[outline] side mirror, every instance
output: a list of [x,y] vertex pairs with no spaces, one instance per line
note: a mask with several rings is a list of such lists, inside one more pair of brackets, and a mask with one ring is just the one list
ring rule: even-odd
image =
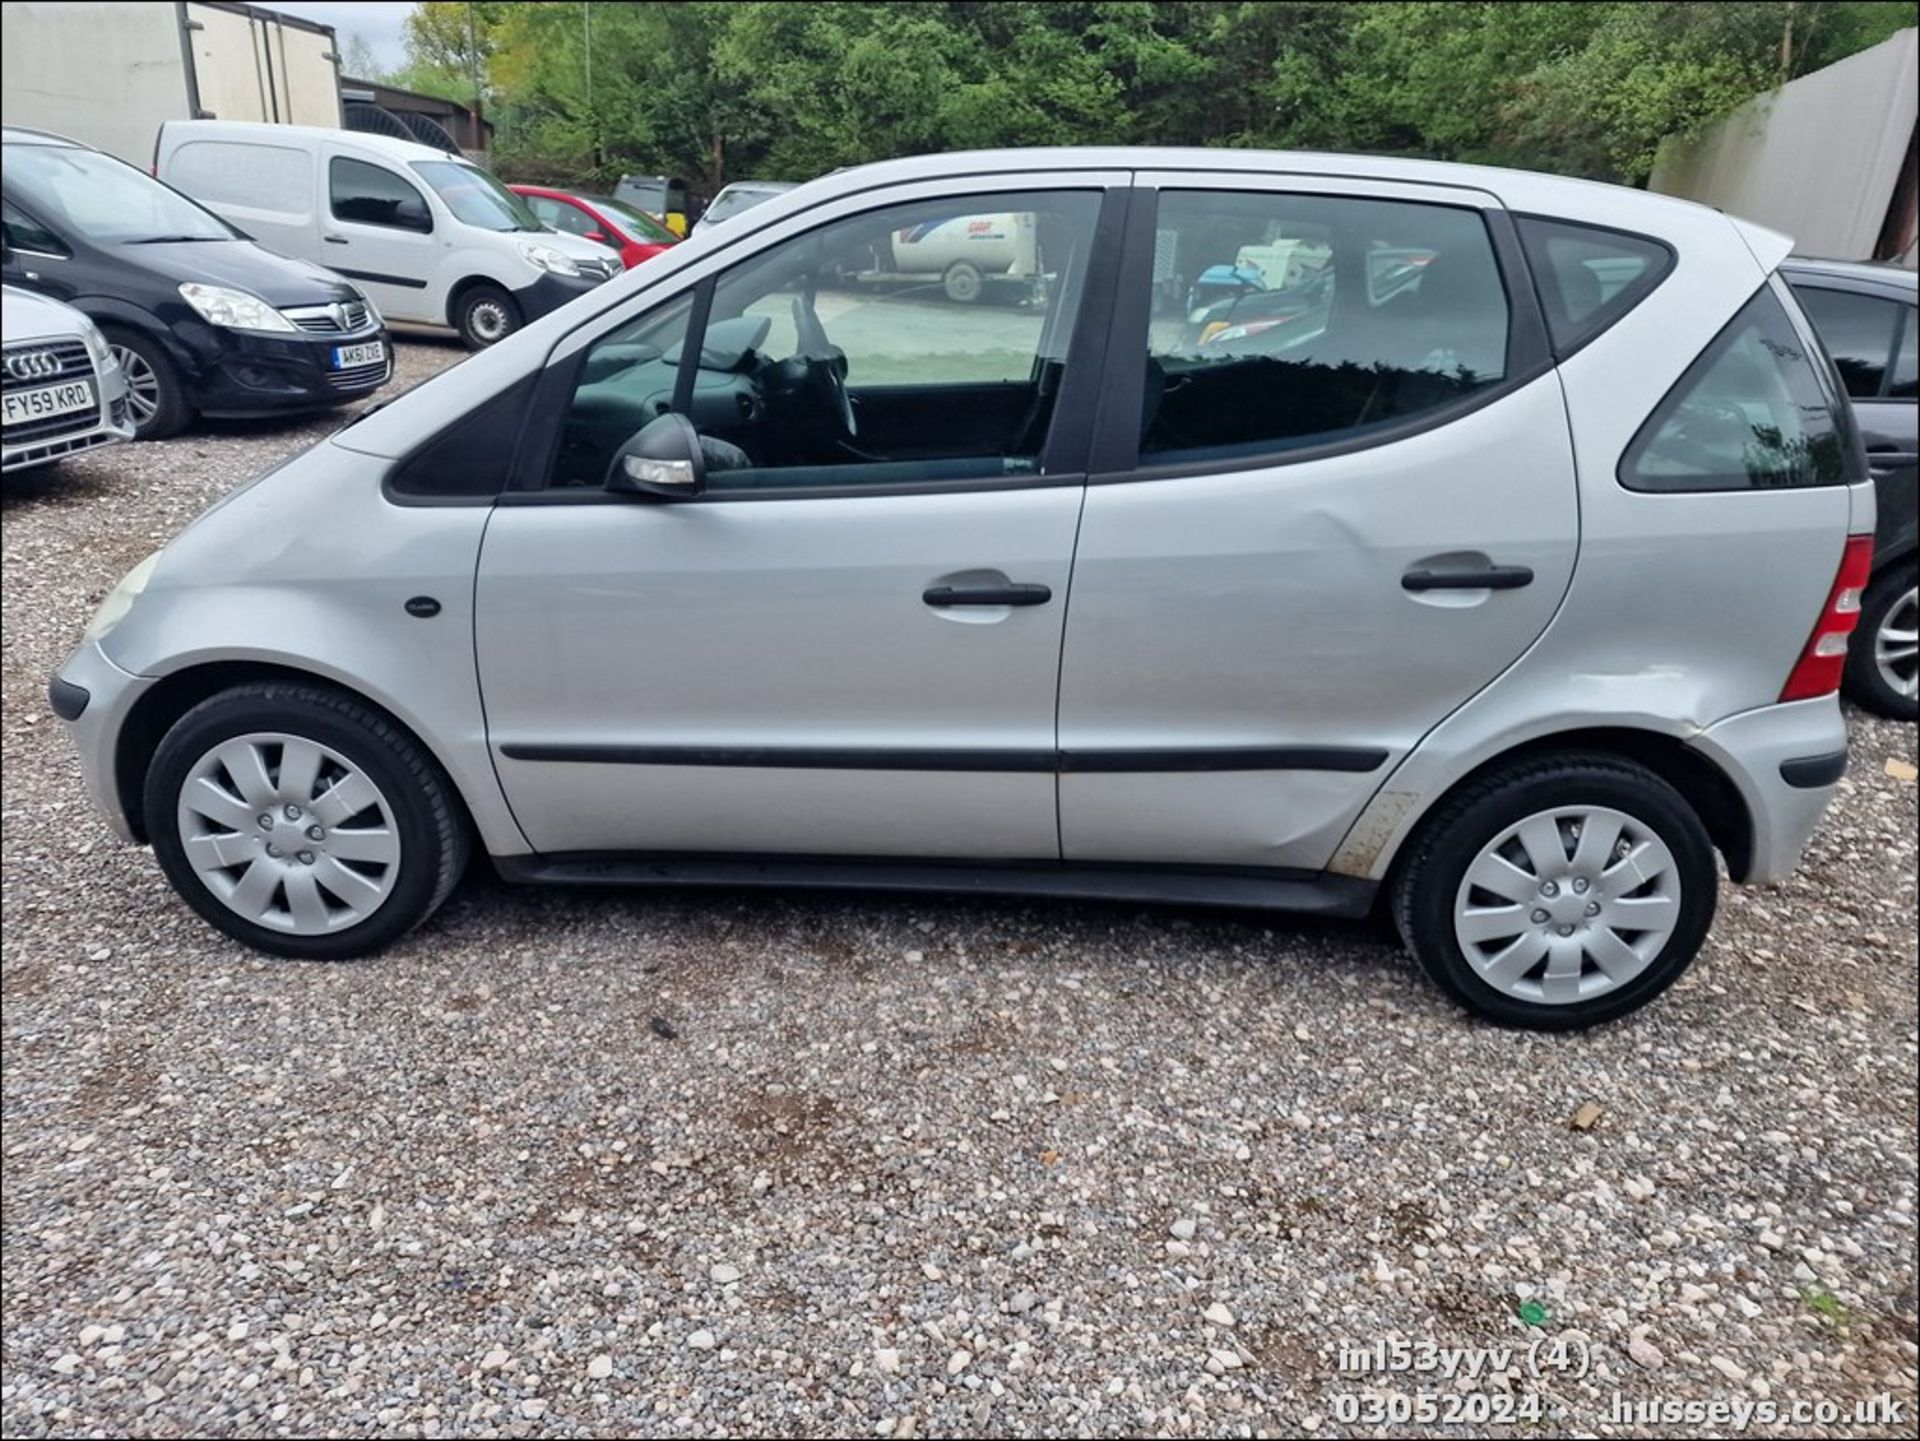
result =
[[398,201],[393,212],[395,222],[399,227],[425,233],[432,232],[431,216],[425,203],[417,198],[409,197]]
[[584,233],[583,238],[591,242],[602,244],[610,244],[606,234],[602,230],[594,229]]
[[699,494],[705,487],[705,466],[700,436],[690,421],[679,413],[661,415],[626,441],[615,455],[604,482],[604,489],[611,493],[658,500],[684,499]]

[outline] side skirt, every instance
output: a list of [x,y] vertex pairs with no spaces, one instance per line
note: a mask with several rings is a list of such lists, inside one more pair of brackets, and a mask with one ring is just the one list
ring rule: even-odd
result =
[[1351,918],[1362,918],[1370,910],[1378,883],[1369,879],[1304,871],[1075,864],[1048,861],[975,863],[877,858],[578,852],[491,858],[499,874],[507,881],[561,885],[732,886],[902,891],[1157,902],[1188,905],[1269,909]]

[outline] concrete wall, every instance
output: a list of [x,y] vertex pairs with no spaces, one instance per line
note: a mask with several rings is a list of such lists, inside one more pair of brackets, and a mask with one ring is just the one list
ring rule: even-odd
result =
[[103,149],[145,169],[151,165],[156,131],[161,119],[188,118],[188,85],[175,5],[167,3],[80,3],[75,0],[8,0],[0,9],[0,118],[8,123],[55,131]]
[[[1692,139],[1670,138],[1662,145],[1649,186],[1653,190],[1697,200],[1792,235],[1798,253],[1844,259],[1873,259],[1904,167],[1909,165],[1920,102],[1920,30],[1908,28],[1887,41],[1755,98]],[[1910,245],[1902,263],[1916,263]]]

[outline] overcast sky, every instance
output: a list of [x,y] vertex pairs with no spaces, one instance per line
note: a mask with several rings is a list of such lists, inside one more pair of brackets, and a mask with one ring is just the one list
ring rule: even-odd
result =
[[324,3],[320,0],[255,0],[264,8],[302,17],[334,27],[343,58],[352,35],[358,35],[366,41],[383,70],[397,69],[405,64],[405,25],[407,16],[414,8],[413,0],[344,0],[340,3]]

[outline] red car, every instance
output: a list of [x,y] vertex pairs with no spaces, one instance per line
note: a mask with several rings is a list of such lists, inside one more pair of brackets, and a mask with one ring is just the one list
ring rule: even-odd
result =
[[587,196],[556,189],[515,184],[509,188],[527,200],[536,217],[545,225],[617,249],[626,268],[631,269],[678,242],[679,238],[661,222],[611,197]]

